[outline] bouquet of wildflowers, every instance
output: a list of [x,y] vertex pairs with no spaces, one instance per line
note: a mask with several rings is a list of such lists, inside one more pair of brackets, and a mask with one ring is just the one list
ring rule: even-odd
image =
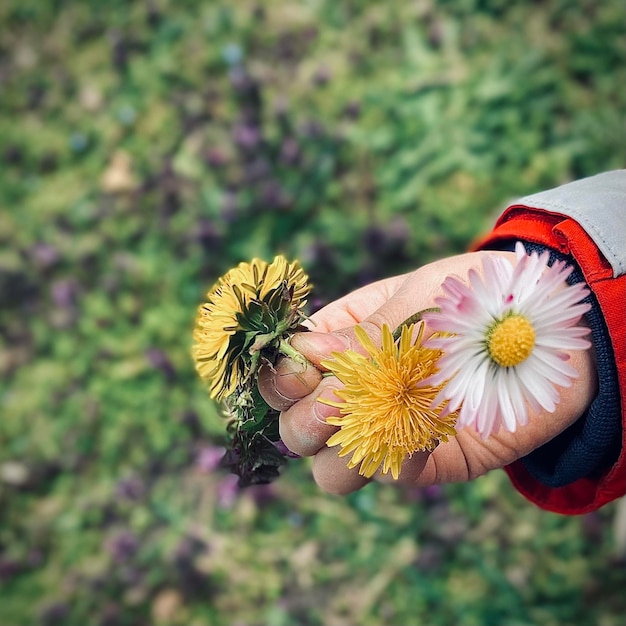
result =
[[[589,292],[583,283],[568,285],[566,280],[573,268],[560,261],[549,266],[549,253],[527,255],[521,243],[516,246],[517,264],[500,257],[484,257],[482,272],[470,270],[467,280],[450,275],[442,285],[444,295],[436,300],[437,308],[419,312],[394,331],[385,326],[382,330],[382,345],[378,348],[358,325],[355,332],[366,354],[350,351],[336,354],[321,364],[344,385],[334,393],[340,400],[320,400],[338,408],[339,415],[326,420],[339,428],[326,445],[340,447],[339,456],[351,455],[347,465],[369,478],[378,470],[398,478],[403,460],[418,451],[430,451],[464,427],[474,428],[484,439],[502,429],[512,432],[540,410],[553,412],[560,399],[558,387],[567,387],[578,373],[568,362],[567,351],[589,348],[588,329],[578,323],[591,306],[583,301]],[[222,402],[229,421],[230,444],[223,462],[239,475],[241,485],[272,481],[289,452],[280,440],[278,429],[279,413],[267,405],[257,389],[257,373],[262,363],[273,366],[281,355],[303,359],[289,344],[289,335],[303,330],[304,308],[310,288],[307,277],[297,262],[289,263],[279,255],[271,264],[255,259],[231,270],[207,293],[207,301],[200,306],[194,333],[193,354],[199,376],[209,384],[210,396]],[[433,334],[424,339],[425,323]]]
[[284,463],[287,452],[278,435],[278,412],[269,407],[257,389],[257,373],[262,364],[273,366],[280,355],[302,358],[289,344],[288,339],[291,334],[304,328],[300,323],[306,318],[303,311],[310,288],[307,277],[297,262],[289,263],[280,255],[270,264],[258,259],[240,264],[221,277],[207,294],[206,302],[199,307],[194,334],[193,356],[199,376],[208,383],[211,397],[222,402],[225,413],[229,419],[228,429],[230,440],[224,463],[239,476],[241,485],[270,482],[278,475],[278,468]]

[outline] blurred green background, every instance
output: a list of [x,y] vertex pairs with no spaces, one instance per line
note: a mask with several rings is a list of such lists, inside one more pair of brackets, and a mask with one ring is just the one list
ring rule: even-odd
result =
[[624,623],[626,566],[616,554],[611,528],[615,505],[584,517],[566,518],[540,511],[516,494],[501,471],[467,485],[404,491],[372,485],[348,498],[327,497],[314,487],[305,461],[293,461],[276,484],[239,491],[232,477],[217,470],[225,425],[194,373],[188,350],[196,307],[216,277],[241,260],[280,253],[300,259],[315,285],[312,309],[364,283],[466,249],[512,198],[624,164],[624,113],[626,109],[625,7],[622,0],[507,2],[503,0],[269,1],[152,0],[132,1],[4,0],[0,5],[0,618],[2,626],[179,625],[183,626],[568,625],[610,626]]

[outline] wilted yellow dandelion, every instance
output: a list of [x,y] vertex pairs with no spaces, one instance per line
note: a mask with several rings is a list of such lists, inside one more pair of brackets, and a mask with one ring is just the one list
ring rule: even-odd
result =
[[326,442],[329,447],[341,445],[340,456],[352,454],[348,467],[353,468],[360,465],[359,473],[370,478],[381,465],[383,474],[390,471],[395,480],[399,477],[402,460],[418,451],[433,450],[440,441],[446,441],[455,434],[456,412],[440,417],[444,405],[434,408],[430,407],[442,386],[432,386],[425,380],[436,372],[440,350],[425,348],[422,344],[423,325],[421,325],[415,343],[411,342],[413,325],[403,327],[399,341],[394,341],[393,334],[386,325],[382,330],[382,347],[376,347],[363,329],[357,326],[355,330],[358,339],[370,356],[366,356],[353,351],[333,354],[333,359],[322,362],[345,386],[335,392],[341,403],[322,398],[322,402],[340,409],[341,416],[328,418],[327,422],[341,428]]
[[276,346],[283,334],[297,327],[303,316],[302,310],[309,292],[308,278],[296,261],[289,264],[283,256],[277,256],[271,264],[259,259],[254,259],[249,263],[241,263],[219,279],[206,296],[207,301],[199,307],[193,338],[192,353],[199,376],[210,384],[210,396],[221,400],[234,392],[238,383],[254,372],[258,364],[259,352],[266,347],[269,351]]

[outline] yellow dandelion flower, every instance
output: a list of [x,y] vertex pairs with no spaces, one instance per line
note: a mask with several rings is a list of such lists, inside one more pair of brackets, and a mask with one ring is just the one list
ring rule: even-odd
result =
[[283,256],[277,256],[271,264],[256,258],[249,263],[242,262],[219,279],[207,294],[206,302],[199,306],[193,337],[192,354],[199,376],[209,384],[211,397],[220,400],[232,394],[239,383],[255,372],[261,349],[274,349],[283,334],[296,328],[304,316],[302,312],[309,291],[308,278],[296,261],[289,263]]
[[440,441],[446,441],[455,434],[456,412],[441,417],[443,406],[434,408],[430,407],[443,386],[432,386],[425,380],[437,371],[437,361],[441,354],[441,350],[425,348],[422,344],[423,325],[420,326],[416,341],[412,344],[413,325],[403,327],[399,341],[394,341],[393,334],[386,325],[382,330],[382,347],[376,347],[361,327],[355,327],[357,337],[369,356],[352,351],[333,354],[333,359],[322,363],[346,386],[334,392],[343,401],[337,402],[326,399],[319,400],[340,409],[341,416],[328,418],[327,422],[341,428],[326,442],[329,447],[341,445],[340,456],[352,454],[348,467],[353,468],[360,465],[359,473],[370,478],[382,464],[382,472],[386,474],[390,471],[395,480],[399,477],[402,460],[418,451],[433,450]]

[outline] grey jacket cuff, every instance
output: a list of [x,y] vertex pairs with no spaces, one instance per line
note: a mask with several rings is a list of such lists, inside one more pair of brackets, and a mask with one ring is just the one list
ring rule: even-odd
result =
[[582,226],[611,265],[615,277],[626,273],[626,170],[616,170],[603,173],[521,198],[515,204],[543,210],[572,218]]

